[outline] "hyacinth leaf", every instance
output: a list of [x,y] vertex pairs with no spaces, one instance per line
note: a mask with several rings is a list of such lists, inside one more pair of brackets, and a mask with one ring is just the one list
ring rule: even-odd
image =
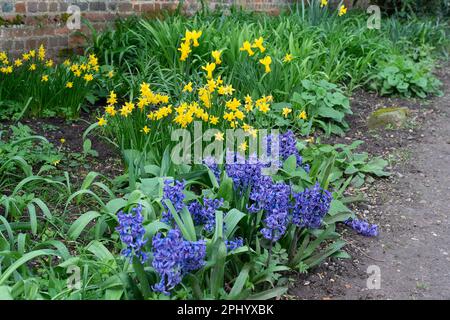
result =
[[137,257],[133,257],[133,261],[132,265],[140,284],[140,290],[144,299],[148,300],[151,296],[152,295],[152,291],[150,290],[151,286],[150,285],[146,274],[143,265]]
[[223,239],[223,212],[221,211],[216,210],[215,213],[215,229],[213,241],[215,242],[219,240]]
[[34,249],[42,249],[46,248],[50,246],[55,247],[61,258],[65,261],[72,259],[72,258],[68,249],[64,243],[60,241],[56,240],[50,240],[43,242],[34,247]]
[[27,177],[33,175],[32,168],[22,157],[18,156],[13,156],[15,157],[10,158],[4,162],[2,166],[0,168],[0,173],[4,171],[8,166],[10,163],[14,162],[19,165],[18,166],[24,173]]
[[124,292],[124,289],[107,289],[105,292],[105,300],[120,300]]
[[194,235],[192,238],[192,231],[189,230],[187,226],[183,222],[181,218],[174,207],[172,203],[169,199],[165,199],[164,202],[168,208],[172,215],[183,236],[186,240],[192,241],[196,241],[195,238],[195,228],[193,231],[194,231]]
[[309,243],[305,250],[304,249],[303,255],[301,260],[303,260],[308,257],[320,246],[322,242],[326,239],[334,232],[335,226],[336,225],[330,225],[329,227],[324,230],[318,230],[321,232],[317,236],[315,240]]
[[297,160],[295,155],[291,155],[284,161],[283,166],[284,171],[285,171],[289,174],[293,173],[296,169],[297,165]]
[[233,207],[226,215],[224,219],[225,227],[226,225],[225,231],[225,235],[226,239],[230,239],[233,235],[236,230],[236,227],[241,220],[245,215],[244,213],[234,208]]
[[30,202],[27,206],[28,213],[30,218],[30,221],[31,231],[33,235],[36,235],[37,231],[37,221],[36,210],[35,206],[31,203]]
[[192,289],[193,294],[195,299],[200,300],[203,298],[203,292],[200,286],[200,281],[198,277],[191,273],[190,273],[186,275],[185,278],[189,284]]
[[277,287],[279,288],[275,288],[260,292],[249,297],[247,300],[267,300],[275,298],[281,296],[287,292],[288,288],[286,287]]
[[[36,258],[40,256],[49,255],[58,256],[58,255],[55,251],[46,249],[41,249],[43,250],[38,250],[32,251],[27,253],[21,257],[7,268],[0,276],[0,286],[4,284],[6,281],[12,274],[15,271],[20,267],[25,264],[29,261]],[[4,254],[0,252],[0,256]]]
[[237,298],[242,292],[245,285],[246,284],[249,277],[249,273],[252,266],[248,263],[246,263],[240,272],[237,278],[236,279],[234,284],[227,298],[227,299],[232,300],[237,299]]
[[106,208],[107,212],[109,212],[115,215],[115,214],[121,210],[126,206],[128,202],[125,199],[121,198],[117,198],[112,200],[111,200],[106,204]]
[[220,187],[215,175],[214,174],[211,169],[208,168],[207,170],[208,172],[208,176],[210,180],[213,187],[213,188],[218,189]]
[[145,226],[144,225],[145,232],[146,230],[145,237],[152,240],[153,236],[161,230],[170,230],[171,228],[170,226],[160,221],[154,221],[149,224]]
[[86,247],[86,251],[87,250],[96,256],[99,260],[106,261],[115,261],[115,258],[113,254],[100,242],[96,240],[95,240],[88,244],[88,246]]
[[11,294],[11,287],[7,286],[0,286],[0,300],[14,300],[13,296]]
[[188,232],[189,232],[190,236],[189,240],[191,241],[195,241],[197,240],[196,235],[194,223],[191,215],[186,207],[183,207],[182,211],[181,212],[181,217],[186,227]]
[[229,178],[225,173],[222,179],[218,193],[218,198],[221,198],[230,203],[232,203],[233,197],[233,179]]
[[222,238],[218,238],[214,243],[213,248],[213,254],[212,258],[214,265],[211,271],[210,286],[211,284],[211,294],[213,298],[218,298],[220,289],[224,287],[224,281],[225,265],[227,253],[227,249],[225,244]]
[[331,244],[324,250],[316,254],[305,260],[304,259],[304,263],[310,267],[310,268],[317,265],[323,261],[325,259],[339,250],[346,245],[346,242],[342,240],[337,240],[339,241],[334,242]]
[[96,211],[89,211],[80,216],[71,226],[68,231],[68,238],[71,240],[76,240],[91,221],[101,216],[101,214]]
[[170,146],[167,146],[164,151],[163,156],[161,162],[161,170],[160,172],[161,176],[168,176],[169,171],[171,166],[170,150]]

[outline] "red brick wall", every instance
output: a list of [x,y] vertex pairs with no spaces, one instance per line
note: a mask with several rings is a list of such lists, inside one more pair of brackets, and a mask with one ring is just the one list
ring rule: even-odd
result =
[[[0,51],[7,51],[16,56],[23,51],[34,48],[40,44],[44,44],[55,58],[64,49],[78,47],[83,40],[75,35],[75,31],[67,29],[66,22],[69,15],[66,13],[69,5],[76,5],[80,8],[82,16],[86,18],[99,30],[117,17],[143,13],[155,15],[165,9],[171,10],[176,8],[179,0],[54,0],[0,0]],[[217,7],[228,7],[233,4],[257,11],[263,11],[276,13],[288,3],[295,2],[295,0],[204,0],[213,9]],[[184,0],[183,9],[186,13],[191,13],[199,9],[201,5],[199,0]]]

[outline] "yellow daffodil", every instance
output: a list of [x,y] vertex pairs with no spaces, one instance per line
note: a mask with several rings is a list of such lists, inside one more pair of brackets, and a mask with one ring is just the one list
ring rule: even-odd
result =
[[257,38],[259,39],[255,39],[253,44],[252,47],[257,48],[259,49],[262,54],[266,49],[263,45],[263,41],[264,41],[262,37]]
[[285,107],[284,109],[283,107],[282,114],[286,119],[288,116],[292,111],[292,109]]
[[219,133],[218,131],[215,135],[215,140],[219,141],[223,141],[224,139],[224,135],[223,133],[219,131]]
[[70,66],[70,61],[71,60],[67,59],[63,62],[63,65],[67,67]]
[[24,61],[28,61],[30,58],[30,54],[28,53],[24,53],[23,52],[22,57]]
[[293,60],[293,55],[291,54],[286,54],[284,58],[283,57],[283,62],[289,62]]
[[107,76],[109,77],[107,78],[111,78],[110,79],[114,77],[114,72],[112,69],[111,71],[109,71]]
[[245,152],[247,150],[248,146],[247,142],[245,141],[239,145],[239,150],[242,150],[240,151]]
[[142,133],[143,131],[146,135],[147,134],[150,132],[150,128],[149,130],[148,126],[144,126],[142,129]]
[[328,5],[328,0],[321,0],[321,2],[320,6],[323,7]]
[[17,67],[20,67],[23,63],[21,59],[17,59],[14,61],[14,65]]
[[245,41],[240,49],[240,51],[245,51],[247,52],[249,56],[253,56],[254,55],[254,51],[252,50],[252,46],[250,42],[249,41]]
[[61,138],[60,141],[61,144],[64,144],[66,142],[65,138]]
[[101,126],[105,126],[107,123],[106,119],[103,117],[97,118],[98,120],[98,125]]
[[115,116],[117,112],[113,105],[107,105],[109,106],[105,107],[105,111],[108,115],[113,116]]
[[310,143],[314,143],[314,137],[310,137],[310,138],[304,140],[305,142]]
[[215,69],[216,68],[216,64],[214,63],[207,63],[207,65],[205,66],[200,67],[207,72],[207,78],[210,79],[213,77],[212,73]]
[[49,76],[47,75],[43,75],[41,79],[42,82],[48,82],[49,78]]
[[180,61],[185,61],[191,52],[190,44],[187,42],[183,42],[182,44],[181,42],[180,48],[177,49],[181,52]]
[[339,9],[339,11],[338,15],[341,16],[345,15],[347,12],[347,7],[346,9],[345,5],[341,5]]
[[30,57],[34,58],[36,55],[36,51],[34,50],[30,50],[29,53]]
[[36,64],[31,64],[29,68],[30,71],[32,71],[36,70]]
[[198,39],[201,37],[202,33],[202,31],[198,31],[194,30],[191,33],[191,38],[193,42],[193,46],[196,47],[200,46],[199,45]]
[[232,86],[233,85],[228,85],[224,86],[220,86],[218,90],[219,95],[232,95],[235,90]]
[[70,88],[69,89],[73,87],[73,82],[67,82],[66,84],[66,88]]
[[307,115],[305,111],[303,111],[299,114],[299,118],[303,120],[306,120],[307,119]]
[[272,63],[272,60],[270,56],[268,56],[264,57],[265,58],[259,60],[260,63],[265,66],[265,73],[267,73],[271,72],[270,64]]
[[258,137],[257,136],[257,129],[252,128],[249,130],[249,134],[254,138]]
[[91,74],[85,74],[83,78],[86,82],[89,82],[93,80],[93,75]]
[[107,104],[109,105],[113,105],[117,103],[117,96],[115,92],[113,91],[111,91],[109,96],[107,100]]
[[193,91],[192,82],[187,83],[185,86],[184,86],[182,91],[185,92],[191,92]]
[[41,62],[42,61],[46,58],[45,57],[46,52],[44,46],[41,44],[38,50],[38,58]]
[[215,59],[215,63],[218,65],[222,63],[221,56],[221,52],[217,50],[214,51],[213,50],[211,54],[214,59]]
[[55,166],[57,166],[60,162],[60,160],[56,160],[51,163]]
[[219,118],[215,116],[211,116],[209,119],[209,122],[213,125],[217,125],[217,124],[219,120]]
[[50,59],[46,61],[45,66],[51,68],[52,67],[54,63],[53,60]]

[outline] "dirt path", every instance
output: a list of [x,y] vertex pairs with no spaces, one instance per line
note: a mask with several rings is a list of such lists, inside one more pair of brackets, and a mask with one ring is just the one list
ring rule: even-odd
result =
[[[450,299],[450,68],[446,67],[439,70],[445,96],[433,99],[427,107],[424,102],[417,103],[416,111],[423,116],[424,122],[417,128],[394,133],[384,132],[384,139],[393,139],[387,143],[390,154],[395,156],[398,160],[392,167],[393,176],[387,181],[378,181],[370,187],[367,196],[370,202],[358,207],[368,219],[379,223],[381,231],[377,238],[364,238],[349,232],[345,237],[349,242],[348,250],[352,253],[352,261],[330,261],[311,275],[300,279],[299,285],[292,291],[297,297],[305,299]],[[379,270],[380,289],[368,289],[367,281],[370,276],[367,272],[369,266],[375,270]],[[412,102],[396,100],[394,104],[403,104]],[[367,144],[376,142],[372,138],[368,138]],[[383,103],[390,104],[386,98]]]

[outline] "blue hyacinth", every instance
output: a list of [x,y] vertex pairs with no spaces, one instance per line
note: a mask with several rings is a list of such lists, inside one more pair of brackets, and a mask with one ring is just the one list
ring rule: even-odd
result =
[[320,228],[322,224],[322,220],[329,210],[332,198],[332,196],[330,192],[321,188],[317,182],[314,187],[305,189],[304,191],[293,195],[295,202],[292,212],[292,222],[299,227],[314,228]]
[[242,237],[241,237],[230,240],[225,240],[225,244],[227,248],[228,251],[232,251],[237,249],[243,246],[244,245],[244,241]]
[[350,227],[358,233],[364,236],[371,237],[377,236],[378,234],[378,226],[375,224],[371,224],[364,220],[360,220],[356,218],[352,219],[349,219],[344,222],[346,225]]
[[289,213],[291,206],[290,201],[291,187],[283,182],[274,183],[271,177],[267,176],[261,176],[250,192],[251,205],[247,208],[250,213],[255,213],[259,211],[263,211],[265,215],[264,222],[265,226],[261,231],[265,238],[272,241],[276,241],[282,237],[286,231],[289,218]]
[[223,204],[223,199],[211,199],[204,197],[203,200],[203,205],[196,201],[190,203],[188,208],[193,220],[196,225],[203,225],[205,230],[208,232],[212,232],[215,227],[215,213]]
[[220,180],[221,170],[220,170],[216,160],[215,158],[210,156],[211,157],[206,157],[203,161],[204,165],[206,165],[213,173],[218,183],[220,184]]
[[[292,155],[295,155],[297,164],[297,166],[301,166],[303,164],[303,160],[301,155],[296,146],[297,141],[293,132],[290,130],[282,134],[278,135],[279,157],[281,162],[285,161],[288,158]],[[267,138],[267,155],[273,157],[272,152],[272,143],[273,135],[269,135]]]
[[142,264],[148,259],[147,253],[142,249],[148,240],[144,240],[145,230],[142,225],[143,221],[142,210],[142,206],[140,205],[132,209],[130,213],[125,213],[121,210],[118,214],[119,225],[116,229],[119,233],[121,241],[126,245],[126,248],[122,250],[122,255],[126,257],[132,261],[133,256],[137,257]]
[[229,156],[227,156],[227,163],[225,167],[226,174],[233,180],[234,189],[238,191],[242,194],[249,188],[258,184],[260,179],[262,175],[262,170],[266,165],[259,160],[256,155],[250,155],[247,159],[238,154],[232,154]]
[[192,242],[184,240],[179,229],[171,229],[165,238],[160,232],[153,237],[152,243],[153,249],[153,260],[152,265],[155,270],[160,276],[160,282],[152,286],[153,290],[169,295],[169,291],[181,282],[184,275],[189,272],[197,270],[203,267],[205,263],[206,249],[206,242],[203,240]]
[[165,210],[162,213],[162,222],[168,223],[172,221],[173,217],[169,209],[165,203],[165,200],[170,200],[174,207],[177,212],[179,212],[185,207],[184,200],[185,196],[183,192],[186,183],[180,181],[168,179],[164,181],[163,195],[161,203],[162,203]]

